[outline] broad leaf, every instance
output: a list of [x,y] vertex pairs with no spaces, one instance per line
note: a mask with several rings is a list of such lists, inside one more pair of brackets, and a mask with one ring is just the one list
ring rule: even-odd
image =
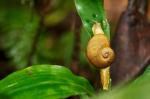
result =
[[104,10],[103,4],[103,0],[75,0],[76,7],[79,14],[82,20],[84,26],[87,31],[91,36],[92,34],[92,27],[95,22],[97,22],[101,23],[103,29],[108,38],[110,38],[109,25],[107,21],[106,16]]
[[35,66],[32,66],[27,68],[23,70],[21,70],[12,74],[0,81],[0,93],[7,95],[13,99],[60,99],[68,97],[74,95],[87,95],[85,94],[91,95],[94,93],[93,89],[87,80],[84,78],[76,76],[66,68],[61,66],[53,65],[39,65]]

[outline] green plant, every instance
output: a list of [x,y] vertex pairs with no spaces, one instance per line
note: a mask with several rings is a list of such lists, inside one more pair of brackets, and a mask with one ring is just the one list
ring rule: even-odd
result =
[[[48,41],[49,40],[44,27],[40,31],[39,28],[41,25],[41,18],[34,11],[32,16],[29,17],[28,15],[31,11],[25,10],[26,6],[23,8],[19,6],[20,10],[14,9],[9,9],[6,12],[1,9],[2,15],[0,12],[0,23],[4,23],[2,31],[7,33],[2,35],[2,43],[1,47],[8,52],[9,57],[12,57],[13,63],[18,65],[16,69],[25,68],[9,75],[5,78],[0,81],[0,98],[5,99],[58,99],[67,98],[71,96],[79,96],[84,99],[91,99],[91,97],[95,99],[131,99],[131,95],[133,99],[142,99],[140,98],[148,99],[150,96],[148,92],[150,88],[149,82],[150,80],[149,78],[150,68],[148,67],[143,75],[130,84],[122,88],[123,87],[116,88],[111,91],[110,89],[111,81],[110,83],[109,65],[113,60],[114,54],[110,47],[109,43],[110,39],[110,32],[109,25],[106,18],[104,9],[103,0],[75,0],[75,4],[78,12],[81,19],[85,30],[82,35],[84,45],[84,49],[86,49],[87,43],[94,33],[97,33],[92,29],[96,23],[101,24],[98,27],[98,34],[99,32],[99,27],[101,32],[105,34],[100,34],[100,38],[104,38],[104,44],[103,46],[107,48],[106,52],[107,52],[108,48],[112,55],[111,59],[107,65],[103,64],[103,67],[100,67],[100,71],[102,82],[104,88],[102,89],[108,90],[108,86],[110,91],[110,92],[97,95],[93,87],[85,77],[77,76],[69,70],[69,66],[47,65],[34,65],[29,67],[25,67],[31,62],[30,58],[32,57],[32,64],[41,64],[50,61],[46,59],[57,59],[59,60],[61,56],[65,56],[65,64],[69,64],[70,58],[72,53],[73,45],[72,47],[73,37],[73,32],[69,33],[65,35],[60,39],[55,38]],[[46,25],[46,27],[50,26],[54,26],[64,19],[66,13],[74,7],[70,4],[71,0],[64,0],[68,3],[65,4],[64,1],[58,0],[58,5],[55,5],[55,1],[53,6],[60,7],[60,4],[63,8],[54,9],[54,12],[50,14],[46,14],[46,17],[42,17],[44,21],[42,24]],[[37,44],[39,46],[36,50],[34,54],[32,52],[35,50],[31,48],[34,43],[34,37],[38,37],[37,36],[36,32],[44,32],[45,34],[40,34],[39,41]],[[54,44],[56,45],[59,43],[65,48],[63,49],[59,46],[50,45],[55,47],[52,49],[44,45],[47,40],[51,45],[55,41],[58,41]],[[17,35],[9,35],[14,32]],[[19,31],[21,31],[22,35],[19,35]],[[59,52],[61,48],[64,52]],[[31,22],[30,17],[34,18]],[[69,10],[66,7],[71,6]],[[100,65],[103,63],[98,63],[98,67]],[[23,21],[19,22],[18,23],[18,19]],[[108,53],[104,54],[107,55],[103,57],[107,57]],[[21,0],[25,2],[29,0]],[[7,19],[7,23],[3,20]],[[66,55],[64,51],[69,53]],[[15,16],[16,13],[18,17]],[[10,42],[5,42],[8,40]],[[98,44],[96,46],[97,49]],[[98,38],[99,40],[99,33]],[[23,20],[26,19],[26,21]],[[82,61],[82,55],[81,58]]]

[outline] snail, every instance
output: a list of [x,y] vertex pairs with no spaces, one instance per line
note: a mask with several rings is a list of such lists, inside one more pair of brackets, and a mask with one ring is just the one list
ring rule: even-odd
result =
[[87,47],[87,56],[90,62],[97,68],[105,68],[109,66],[111,66],[109,65],[113,62],[114,58],[114,51],[110,48],[110,44],[108,39],[104,34],[104,32],[103,32],[99,23],[95,23],[97,24],[94,24],[92,29],[94,34],[94,35],[89,41]]
[[115,55],[113,50],[110,48],[110,44],[108,38],[105,36],[100,24],[100,23],[95,22],[97,23],[93,25],[92,30],[94,35],[89,41],[87,47],[87,55],[88,59],[96,68],[100,69],[100,75],[101,83],[103,87],[103,90],[109,90],[111,80],[110,77],[110,67],[109,67],[112,62],[113,62],[114,58]]

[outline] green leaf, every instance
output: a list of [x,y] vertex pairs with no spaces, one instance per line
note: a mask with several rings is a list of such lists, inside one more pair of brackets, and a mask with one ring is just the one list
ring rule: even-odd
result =
[[[149,66],[144,73],[145,74],[143,74],[130,84],[126,86],[125,86],[122,88],[118,88],[113,90],[112,92],[104,94],[105,95],[100,95],[99,99],[149,99],[150,95],[149,93],[150,87],[150,66]],[[94,98],[94,99],[98,99],[96,98],[98,97]]]
[[103,5],[103,0],[75,0],[76,7],[79,14],[82,20],[84,26],[87,31],[91,36],[93,35],[92,32],[92,27],[95,22],[97,22],[101,23],[103,30],[108,38],[110,38],[109,25],[107,21]]
[[86,79],[82,77],[76,76],[70,71],[66,68],[61,66],[53,65],[38,65],[36,66],[32,66],[27,68],[23,70],[18,71],[12,74],[0,81],[0,93],[10,96],[13,99],[59,99],[66,98],[73,95],[84,95],[89,94],[87,95],[92,95],[93,93],[94,92],[92,87]]
[[0,92],[0,99],[12,99],[10,97],[4,94],[1,94]]

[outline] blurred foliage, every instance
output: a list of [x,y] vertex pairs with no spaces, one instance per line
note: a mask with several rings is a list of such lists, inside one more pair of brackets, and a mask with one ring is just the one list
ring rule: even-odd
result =
[[[99,99],[149,99],[150,97],[149,91],[150,89],[150,83],[149,85],[150,79],[150,65],[149,65],[143,74],[128,85],[120,86],[117,88],[116,88],[109,92],[104,94],[100,94],[99,97]],[[92,99],[98,99],[97,96],[94,98]]]
[[65,34],[60,37],[54,37],[53,34],[41,34],[38,45],[37,51],[35,53],[34,59],[33,63],[36,64],[42,64],[47,63],[54,64],[58,63],[56,64],[62,64],[69,65],[71,61],[73,48],[74,37],[73,33],[69,32],[66,32]]
[[[0,48],[4,50],[9,58],[11,58],[13,65],[15,65],[17,69],[23,68],[29,64],[29,60],[32,64],[39,64],[48,63],[69,65],[71,61],[71,58],[73,46],[73,33],[67,30],[63,32],[63,35],[57,37],[50,31],[49,30],[45,32],[45,29],[42,29],[42,27],[40,27],[40,20],[45,22],[43,23],[48,27],[53,25],[54,26],[58,24],[67,16],[69,12],[73,9],[74,5],[73,1],[67,0],[65,1],[67,2],[63,2],[60,0],[53,0],[52,5],[51,3],[52,9],[51,7],[52,11],[47,13],[44,18],[43,20],[39,13],[37,13],[38,11],[32,7],[30,7],[30,3],[34,2],[33,1],[23,0],[14,0],[14,2],[8,7],[7,3],[9,2],[6,0],[7,1],[2,0],[1,2],[0,0],[0,32],[1,30],[0,37],[0,44],[1,42]],[[40,32],[39,35],[38,39],[36,43],[37,48],[33,49],[34,44],[34,40],[35,40],[38,33],[39,32]],[[43,31],[39,31],[39,27],[40,28]],[[32,51],[34,52],[32,56]],[[30,56],[32,59],[30,60]]]
[[59,22],[63,20],[64,18],[65,20],[65,18],[70,11],[73,11],[74,7],[74,1],[72,0],[53,0],[52,4],[53,8],[51,12],[49,14],[48,12],[44,19],[44,23],[47,27],[47,24],[49,26],[53,26],[57,24],[59,24]]
[[21,70],[10,75],[4,79],[0,81],[0,92],[3,93],[4,93],[9,96],[13,99],[55,99],[59,99],[66,98],[73,95],[84,95],[88,94],[89,95],[93,95],[94,91],[92,87],[86,79],[82,77],[76,76],[66,68],[61,66],[53,65],[39,65],[35,66],[29,67],[23,70]]
[[31,9],[29,9],[25,7],[20,6],[9,8],[6,6],[1,6],[0,12],[1,16],[0,14],[1,31],[0,35],[1,39],[1,47],[8,52],[9,53],[7,53],[9,57],[13,58],[13,63],[14,63],[19,66],[20,66],[19,68],[27,65],[27,59],[28,59],[31,48],[32,43],[36,32],[36,30],[38,26],[39,21],[39,17],[35,14],[33,13],[32,12],[33,16],[31,16]]

